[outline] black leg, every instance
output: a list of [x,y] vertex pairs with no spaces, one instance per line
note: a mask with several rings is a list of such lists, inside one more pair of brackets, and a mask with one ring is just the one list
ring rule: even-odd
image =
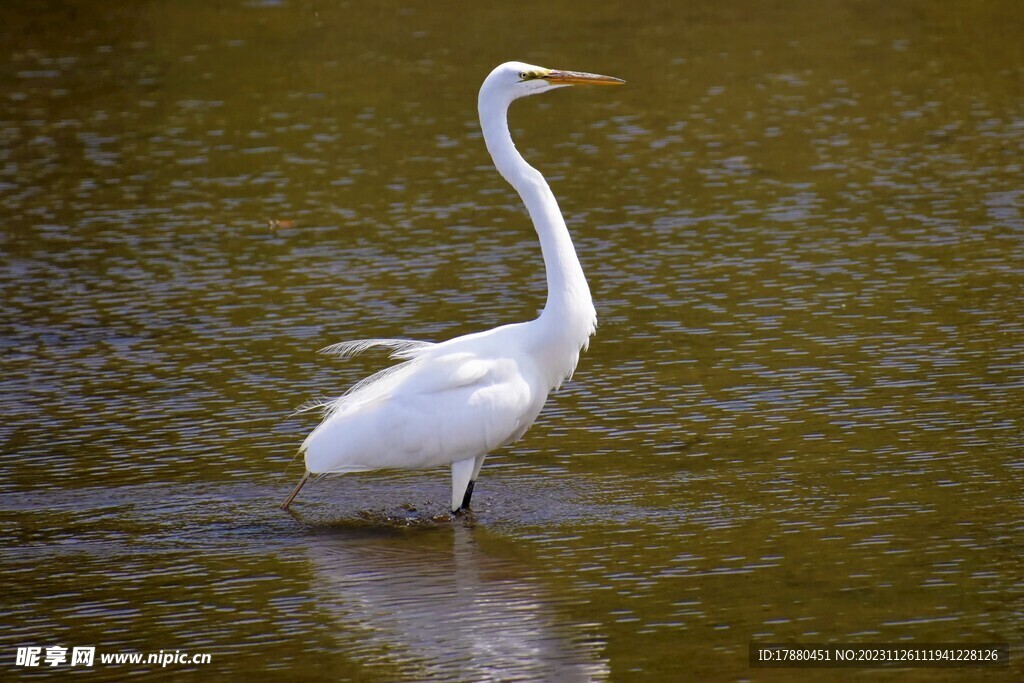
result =
[[460,510],[468,510],[470,507],[470,503],[474,487],[475,480],[471,480],[468,484],[462,503]]

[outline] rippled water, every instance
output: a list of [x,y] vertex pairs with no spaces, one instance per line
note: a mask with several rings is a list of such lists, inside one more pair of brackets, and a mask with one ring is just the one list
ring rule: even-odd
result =
[[[794,672],[748,669],[748,642],[1011,642],[1016,662],[989,678],[1020,678],[1024,440],[1024,116],[1022,16],[1014,2],[709,4],[628,11],[612,4],[484,8],[316,5],[312,3],[169,3],[5,9],[0,52],[0,203],[6,223],[0,237],[0,479],[4,590],[0,659],[11,668],[16,646],[95,645],[99,651],[211,652],[209,667],[171,666],[161,672],[358,680],[787,680]],[[339,363],[314,351],[338,340],[388,335],[435,340],[533,316],[544,299],[539,249],[517,198],[492,170],[475,122],[475,92],[490,67],[509,58],[615,74],[630,83],[611,92],[561,92],[515,105],[511,124],[523,154],[547,175],[566,215],[598,306],[600,329],[578,370],[521,444],[489,457],[475,495],[475,521],[435,521],[450,493],[445,471],[365,475],[319,481],[304,489],[294,517],[275,509],[302,471],[290,459],[314,418],[289,416],[306,399],[333,395],[387,361],[374,355]],[[149,667],[96,668],[101,677],[162,673]],[[932,680],[935,670],[897,674]]]

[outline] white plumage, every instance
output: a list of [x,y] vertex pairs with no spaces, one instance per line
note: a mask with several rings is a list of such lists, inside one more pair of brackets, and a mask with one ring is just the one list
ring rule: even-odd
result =
[[618,84],[621,80],[591,74],[552,70],[511,61],[494,69],[480,88],[479,111],[485,142],[500,173],[519,193],[527,207],[541,243],[548,283],[548,301],[538,318],[436,343],[374,338],[329,346],[322,351],[345,358],[375,347],[391,348],[393,358],[403,361],[354,385],[344,396],[323,405],[324,419],[302,444],[307,473],[282,506],[285,510],[311,474],[336,474],[389,468],[416,469],[452,466],[452,512],[468,508],[474,484],[487,453],[519,439],[534,422],[550,391],[571,375],[597,323],[588,285],[555,199],[542,175],[523,160],[512,142],[507,123],[507,106],[520,97],[572,84]]

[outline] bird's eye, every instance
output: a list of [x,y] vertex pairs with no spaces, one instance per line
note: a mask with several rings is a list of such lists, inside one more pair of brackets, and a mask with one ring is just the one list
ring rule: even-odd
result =
[[522,80],[526,80],[529,76],[528,72],[523,71],[519,73],[519,78]]

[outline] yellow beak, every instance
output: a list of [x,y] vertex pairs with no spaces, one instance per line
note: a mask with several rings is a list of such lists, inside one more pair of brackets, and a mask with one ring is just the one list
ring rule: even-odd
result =
[[616,85],[625,84],[624,80],[618,78],[607,76],[583,72],[556,70],[552,70],[541,77],[551,83],[567,85]]

